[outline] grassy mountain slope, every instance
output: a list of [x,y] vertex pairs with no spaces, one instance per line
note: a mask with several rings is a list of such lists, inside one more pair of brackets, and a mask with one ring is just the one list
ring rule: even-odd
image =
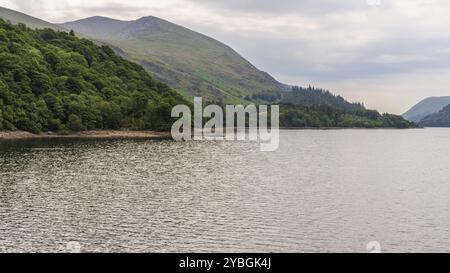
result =
[[80,39],[65,32],[56,32],[50,29],[33,30],[23,25],[13,25],[0,19],[0,130],[14,130],[18,129],[37,133],[43,131],[75,131],[99,129],[118,129],[122,128],[135,129],[168,130],[171,125],[170,111],[175,104],[186,103],[180,95],[161,82],[155,80],[141,67],[116,55],[112,49],[106,46],[98,46],[86,39]]
[[64,24],[62,26],[96,39],[107,42],[122,49],[128,58],[141,64],[159,79],[180,91],[185,95],[194,95],[203,96],[205,100],[232,103],[245,102],[248,96],[265,91],[279,91],[285,89],[284,85],[278,82],[265,72],[260,71],[229,47],[211,38],[185,28],[155,17],[146,17],[133,21],[120,21],[102,17],[93,17]]
[[31,28],[38,29],[50,28],[56,30],[66,31],[66,29],[62,27],[31,16],[12,10],[6,8],[0,7],[0,18],[6,21],[10,21],[13,24],[23,23],[24,24]]
[[407,112],[402,116],[406,119],[415,122],[420,122],[424,118],[428,116],[438,112],[444,108],[445,106],[450,105],[450,96],[448,97],[431,97],[423,100],[413,107]]
[[424,118],[419,124],[424,127],[450,127],[450,105],[448,105],[438,112],[430,115]]

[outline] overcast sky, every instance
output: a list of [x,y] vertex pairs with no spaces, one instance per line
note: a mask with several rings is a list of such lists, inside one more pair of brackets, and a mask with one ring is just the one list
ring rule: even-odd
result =
[[284,83],[302,85],[312,85],[327,88],[353,101],[363,101],[368,107],[400,114],[425,97],[450,95],[450,1],[446,0],[163,0],[110,1],[106,0],[0,0],[0,5],[20,11],[51,22],[63,22],[98,15],[128,20],[150,15],[160,17],[211,36],[231,46],[260,69],[268,72]]

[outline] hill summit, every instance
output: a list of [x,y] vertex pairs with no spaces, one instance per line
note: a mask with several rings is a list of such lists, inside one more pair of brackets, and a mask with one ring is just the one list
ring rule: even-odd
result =
[[150,16],[131,21],[123,21],[98,16],[62,24],[61,26],[97,40],[104,41],[121,49],[128,58],[142,65],[159,79],[180,91],[187,96],[202,96],[208,101],[235,103],[245,102],[247,97],[264,91],[275,92],[286,89],[286,86],[278,82],[268,74],[259,70],[228,46],[216,40],[165,20]]

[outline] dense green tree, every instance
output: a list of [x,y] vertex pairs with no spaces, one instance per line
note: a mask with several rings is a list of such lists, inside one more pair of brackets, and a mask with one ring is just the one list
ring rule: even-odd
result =
[[330,91],[310,86],[307,88],[297,86],[293,86],[291,92],[283,92],[282,94],[281,103],[286,103],[304,106],[323,105],[328,105],[335,108],[346,110],[364,110],[364,106],[359,103],[351,103],[345,100],[343,97],[334,95]]
[[7,33],[4,29],[0,29],[0,43],[8,43],[9,41],[7,34]]
[[4,129],[3,128],[3,103],[4,102],[0,101],[0,130]]
[[35,71],[31,71],[30,73],[31,85],[31,89],[33,93],[39,96],[44,94],[50,90],[52,89],[52,85],[50,79],[46,74],[37,72]]
[[82,121],[80,117],[74,114],[72,114],[69,116],[68,123],[68,129],[69,129],[73,131],[81,131],[84,129]]

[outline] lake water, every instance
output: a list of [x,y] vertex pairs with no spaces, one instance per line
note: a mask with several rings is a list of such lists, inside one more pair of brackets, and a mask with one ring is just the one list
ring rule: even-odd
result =
[[257,143],[231,142],[189,142],[126,140],[53,140],[1,142],[0,149],[0,252],[64,252],[68,242],[77,241],[84,252],[365,252],[368,242],[377,241],[385,252],[413,252],[450,251],[450,129],[426,129],[421,130],[317,130],[281,131],[280,149],[276,152],[262,153]]

